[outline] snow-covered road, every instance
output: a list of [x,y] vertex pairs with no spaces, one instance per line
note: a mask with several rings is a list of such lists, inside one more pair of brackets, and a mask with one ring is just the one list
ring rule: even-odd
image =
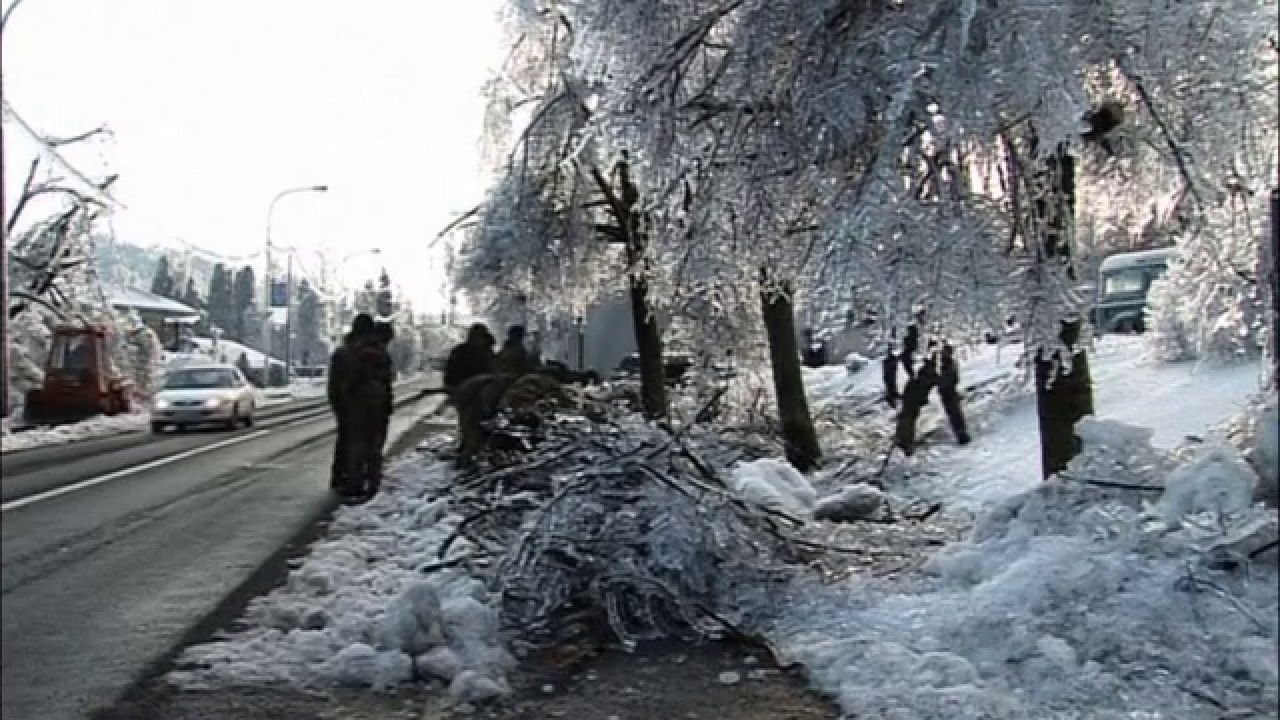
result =
[[[6,464],[5,492],[20,493],[4,509],[3,536],[3,713],[5,718],[82,718],[104,707],[168,651],[332,503],[327,480],[332,446],[322,441],[332,432],[332,420],[324,410],[241,433],[220,433],[213,444],[208,433],[166,437],[160,444],[194,445],[179,454],[138,462],[136,446],[65,464],[50,493],[39,488],[51,471],[46,466],[12,477]],[[438,403],[438,398],[415,400],[395,417],[391,428],[392,442]],[[101,469],[123,463],[127,465],[116,472]]]

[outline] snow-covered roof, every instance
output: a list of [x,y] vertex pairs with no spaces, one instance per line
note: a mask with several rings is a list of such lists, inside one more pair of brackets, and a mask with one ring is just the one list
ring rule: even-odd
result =
[[104,289],[112,306],[155,312],[168,316],[199,316],[199,311],[184,304],[156,294],[133,288],[113,286]]
[[1104,259],[1099,269],[1100,273],[1123,268],[1166,264],[1168,260],[1176,255],[1177,251],[1176,247],[1169,247],[1144,251],[1114,254]]

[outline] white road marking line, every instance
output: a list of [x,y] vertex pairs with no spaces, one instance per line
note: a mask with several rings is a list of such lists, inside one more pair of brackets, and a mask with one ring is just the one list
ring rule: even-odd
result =
[[160,467],[191,457],[261,437],[271,432],[268,428],[244,435],[224,440],[208,445],[191,449],[183,452],[119,470],[107,474],[20,498],[0,505],[0,512],[6,512],[59,496]]

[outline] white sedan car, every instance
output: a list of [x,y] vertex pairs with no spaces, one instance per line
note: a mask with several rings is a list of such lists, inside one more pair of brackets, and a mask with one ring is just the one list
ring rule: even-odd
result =
[[162,432],[168,425],[182,431],[190,426],[208,423],[219,423],[233,430],[241,424],[251,428],[254,421],[254,413],[257,402],[257,391],[234,365],[191,365],[171,370],[167,373],[163,387],[155,396],[151,411],[151,425],[153,432]]

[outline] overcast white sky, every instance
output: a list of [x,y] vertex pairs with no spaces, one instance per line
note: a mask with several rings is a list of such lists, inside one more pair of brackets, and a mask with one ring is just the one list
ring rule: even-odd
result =
[[[328,194],[290,196],[278,204],[272,231],[275,244],[333,248],[333,257],[374,247],[384,250],[380,259],[363,256],[348,262],[345,281],[355,285],[384,264],[421,311],[440,308],[441,258],[428,256],[425,245],[452,216],[480,201],[482,190],[479,149],[483,107],[479,88],[501,56],[496,14],[499,0],[77,0],[23,0],[4,31],[4,96],[24,118],[44,134],[69,135],[106,123],[114,132],[114,140],[66,154],[93,175],[107,168],[121,175],[114,193],[128,208],[114,213],[118,237],[139,244],[171,244],[174,237],[233,257],[262,250],[269,201],[281,188],[327,183]],[[15,124],[5,123],[6,187],[15,192],[37,147]],[[313,253],[300,256],[312,274],[320,271]]]

